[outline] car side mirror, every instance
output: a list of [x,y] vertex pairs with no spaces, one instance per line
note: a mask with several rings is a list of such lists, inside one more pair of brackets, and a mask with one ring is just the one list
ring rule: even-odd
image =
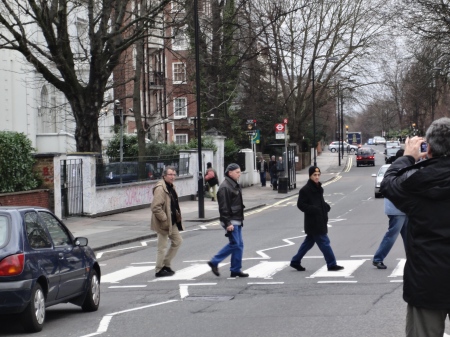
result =
[[74,242],[75,246],[78,246],[83,247],[88,245],[88,239],[84,237],[78,237],[76,238],[75,238]]

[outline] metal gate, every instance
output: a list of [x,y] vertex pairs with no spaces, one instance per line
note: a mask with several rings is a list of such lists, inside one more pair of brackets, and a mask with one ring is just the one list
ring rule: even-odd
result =
[[68,160],[61,160],[60,164],[61,168],[60,170],[61,174],[61,193],[62,201],[61,199],[62,215],[64,219],[70,216],[81,215],[83,214],[83,190],[82,167],[82,159],[72,159]]

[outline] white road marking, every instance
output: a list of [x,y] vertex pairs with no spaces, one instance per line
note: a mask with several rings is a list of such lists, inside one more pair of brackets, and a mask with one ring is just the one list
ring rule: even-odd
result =
[[357,283],[357,281],[347,281],[339,280],[341,281],[335,280],[331,281],[318,281],[317,283],[322,284],[326,284],[343,283]]
[[104,283],[118,283],[118,282],[127,278],[132,277],[151,270],[155,269],[155,266],[145,266],[141,267],[128,267],[103,276],[102,276],[101,281],[102,285]]
[[389,276],[390,277],[403,277],[403,273],[405,264],[406,263],[406,259],[402,258],[403,259],[399,259],[398,258],[399,262],[395,268]]
[[106,251],[100,252],[96,254],[96,258],[99,259],[106,253],[121,251],[133,249],[142,248],[142,246],[132,246],[134,247],[130,247],[118,249]]
[[246,284],[250,285],[273,285],[284,284],[284,282],[250,282]]
[[189,286],[196,286],[213,285],[217,285],[217,283],[200,283],[196,284],[181,284],[179,285],[180,289],[180,296],[182,300],[188,296],[189,296],[188,289]]
[[244,271],[246,273],[248,273],[250,278],[258,278],[271,279],[273,275],[287,267],[290,263],[286,261],[278,262],[261,261],[260,263]]
[[150,261],[148,262],[139,262],[131,263],[131,265],[135,265],[148,264],[153,264],[157,262]]
[[[175,275],[168,277],[158,278],[149,282],[165,281],[184,280],[193,280],[198,277],[208,272],[211,272],[211,269],[206,263],[202,264],[194,264],[186,268],[184,268],[176,272]],[[225,265],[230,264],[228,263],[221,263],[220,265],[219,263],[219,268]]]
[[341,260],[337,261],[338,265],[342,265],[344,268],[343,270],[335,271],[328,271],[327,267],[326,265],[322,267],[309,277],[310,278],[325,277],[347,277],[347,278],[351,277],[352,273],[364,263],[368,259],[363,259],[361,260]]
[[[287,243],[286,245],[277,246],[261,250],[255,252],[263,259],[270,259],[270,256],[264,253],[266,251],[291,246],[295,244],[295,243],[290,240],[304,237],[307,235],[301,235],[303,236],[292,237],[281,240]],[[246,258],[248,259],[245,259],[243,260],[259,259],[261,258]]]

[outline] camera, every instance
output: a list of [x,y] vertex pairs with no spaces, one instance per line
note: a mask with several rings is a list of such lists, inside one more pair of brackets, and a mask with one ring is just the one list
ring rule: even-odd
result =
[[425,142],[421,143],[421,152],[424,153],[422,152],[427,152],[427,144],[428,143]]

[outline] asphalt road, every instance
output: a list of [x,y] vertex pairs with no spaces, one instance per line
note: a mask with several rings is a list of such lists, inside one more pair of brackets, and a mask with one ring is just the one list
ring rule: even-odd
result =
[[[97,253],[102,267],[102,297],[99,312],[86,314],[71,304],[48,308],[47,321],[43,331],[35,336],[173,336],[221,337],[238,336],[344,336],[349,337],[374,336],[404,336],[406,305],[402,299],[402,268],[405,257],[402,241],[398,240],[385,261],[388,269],[379,271],[371,265],[371,259],[387,227],[387,219],[383,211],[383,199],[374,199],[374,178],[370,176],[384,163],[382,155],[377,155],[376,167],[357,167],[353,159],[352,167],[324,185],[326,201],[333,207],[330,213],[329,235],[338,263],[346,268],[340,272],[328,272],[321,253],[315,246],[301,262],[307,271],[299,272],[289,267],[289,262],[303,240],[303,215],[296,207],[296,197],[279,201],[264,208],[249,212],[246,217],[243,233],[245,243],[243,269],[250,274],[250,278],[240,279],[229,278],[229,260],[225,260],[219,278],[213,275],[206,263],[226,242],[223,231],[217,222],[195,225],[183,233],[184,242],[172,267],[177,272],[173,278],[154,279],[154,268],[156,255],[155,240],[136,243]],[[0,321],[0,336],[24,336],[16,319]]]

